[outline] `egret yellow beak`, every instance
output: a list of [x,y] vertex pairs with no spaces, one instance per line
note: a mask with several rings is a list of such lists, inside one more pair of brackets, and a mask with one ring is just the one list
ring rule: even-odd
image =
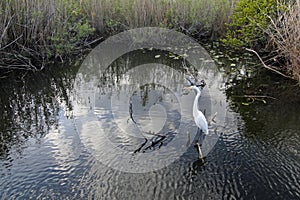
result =
[[186,86],[182,89],[186,90],[190,90],[192,87],[190,86]]

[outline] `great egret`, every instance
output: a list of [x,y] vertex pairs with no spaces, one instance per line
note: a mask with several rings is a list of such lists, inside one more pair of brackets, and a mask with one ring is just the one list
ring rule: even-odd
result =
[[189,89],[193,89],[196,93],[196,96],[194,100],[193,107],[193,114],[194,120],[198,128],[206,135],[208,135],[209,132],[208,127],[208,123],[203,113],[199,110],[198,109],[198,102],[201,94],[201,90],[197,86],[193,85],[193,86],[186,87]]
[[[208,125],[208,123],[204,115],[198,108],[198,103],[201,93],[201,91],[198,86],[194,85],[193,85],[186,88],[191,89],[192,89],[196,92],[196,96],[194,100],[193,107],[193,114],[194,120],[197,126],[200,130],[201,131],[200,140],[200,145],[197,139],[195,146],[197,147],[197,148],[199,155],[199,159],[202,159],[203,157],[200,146],[201,146],[203,141],[204,141],[205,136],[209,134]],[[205,86],[205,82],[203,80],[203,85],[199,85],[200,86],[203,88]]]

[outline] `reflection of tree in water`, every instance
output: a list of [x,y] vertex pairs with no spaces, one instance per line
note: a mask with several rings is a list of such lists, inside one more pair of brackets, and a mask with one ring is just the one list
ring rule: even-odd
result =
[[[141,86],[139,91],[134,93],[130,98],[129,113],[131,119],[133,123],[139,126],[142,131],[141,126],[139,123],[141,119],[139,117],[143,115],[137,114],[146,110],[150,110],[152,106],[157,105],[161,105],[165,109],[166,113],[166,120],[163,126],[160,131],[156,132],[151,130],[142,132],[145,141],[136,149],[135,148],[134,153],[141,152],[152,151],[165,145],[173,139],[178,132],[177,130],[179,127],[181,116],[179,110],[178,101],[169,99],[166,95],[170,95],[172,93],[168,89],[160,85],[151,83]],[[135,111],[135,115],[133,118],[133,111]],[[135,102],[135,106],[132,105],[132,102]],[[148,134],[148,138],[144,136]],[[174,95],[173,98],[177,98]]]
[[[168,119],[163,129],[157,133],[152,132],[142,133],[145,134],[152,135],[153,137],[142,140],[139,139],[138,146],[133,152],[138,152],[158,148],[168,142],[170,142],[176,133],[175,131],[178,127],[177,123],[180,119],[180,113],[175,109],[170,107],[167,103],[176,104],[169,99],[170,102],[162,102],[165,94],[166,95],[173,93],[167,89],[171,88],[178,92],[178,91],[182,90],[182,83],[186,70],[183,66],[183,59],[174,59],[170,52],[158,50],[152,50],[142,49],[136,51],[130,52],[120,57],[111,64],[105,71],[101,71],[96,79],[100,80],[98,86],[101,94],[105,94],[109,95],[113,92],[118,92],[122,91],[133,96],[130,98],[134,97],[135,101],[130,100],[128,107],[128,118],[135,124],[140,120],[138,116],[133,113],[138,111],[132,108],[136,107],[132,104],[140,104],[142,108],[138,106],[138,110],[149,110],[152,105],[159,104],[163,105],[167,111]],[[158,84],[156,83],[161,81],[169,88],[165,88]],[[145,63],[147,67],[142,69],[137,67],[144,65]],[[160,91],[160,95],[152,91]],[[110,132],[110,136],[119,137],[111,133]],[[164,65],[170,68],[160,68]],[[172,73],[172,70],[175,70],[179,73]],[[172,131],[169,127],[176,129]],[[160,55],[158,60],[156,55]],[[132,142],[137,139],[132,138]],[[146,85],[145,80],[149,81]]]
[[[122,81],[126,80],[126,73],[130,70],[139,72],[139,76],[134,77],[129,80],[131,85],[137,85],[144,81],[145,77],[149,77],[149,74],[145,73],[146,74],[141,74],[141,70],[135,68],[144,64],[152,64],[150,63],[162,64],[169,67],[182,73],[186,73],[186,69],[183,66],[183,58],[179,57],[178,59],[174,59],[174,57],[169,56],[174,54],[167,51],[140,49],[142,50],[137,50],[123,55],[113,62],[105,71],[101,71],[98,78],[100,80],[100,84],[101,90],[105,90],[104,93],[111,91],[111,88],[116,87],[123,87]],[[176,78],[180,79],[182,77],[168,77],[170,85],[172,83],[176,84]],[[187,62],[186,63],[193,73],[195,69],[191,69],[191,65]],[[156,75],[154,77],[160,76],[155,71],[149,72]],[[160,58],[158,59],[155,58],[156,55],[160,55]],[[161,74],[162,78],[167,74]],[[106,89],[110,88],[110,90]],[[92,74],[95,75],[96,73]]]
[[[237,75],[230,80],[229,84],[229,89],[226,90],[226,94],[231,101],[231,105],[232,109],[240,113],[245,122],[246,129],[249,137],[254,136],[269,140],[269,139],[276,143],[275,139],[275,134],[280,134],[289,129],[299,130],[300,126],[299,116],[300,110],[300,93],[299,86],[294,81],[286,79],[263,69],[250,78],[241,78]],[[277,135],[276,140],[280,140],[287,136],[282,135],[278,137]]]
[[[44,72],[39,72],[39,74],[29,73],[22,77],[12,75],[6,79],[1,79],[0,82],[0,123],[0,158],[5,158],[13,145],[22,146],[29,138],[33,138],[37,139],[42,137],[48,133],[49,129],[58,127],[58,116],[60,104],[65,102],[66,109],[70,111],[72,109],[69,101],[68,93],[72,87],[74,77],[76,71],[76,67],[71,67],[57,68],[53,67],[51,70]],[[18,150],[21,148],[15,148]]]

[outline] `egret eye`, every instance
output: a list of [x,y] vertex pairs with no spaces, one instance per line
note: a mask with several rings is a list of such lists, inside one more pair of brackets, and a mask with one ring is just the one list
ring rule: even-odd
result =
[[205,81],[203,80],[198,84],[196,84],[197,87],[201,87],[203,89],[206,85]]

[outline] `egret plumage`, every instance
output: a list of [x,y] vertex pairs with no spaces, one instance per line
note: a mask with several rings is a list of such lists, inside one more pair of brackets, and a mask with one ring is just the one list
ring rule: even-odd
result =
[[189,89],[193,89],[196,93],[196,94],[193,105],[193,117],[195,122],[197,126],[200,131],[200,137],[199,141],[197,140],[196,139],[195,147],[197,147],[199,158],[200,159],[202,160],[203,159],[203,155],[200,147],[201,147],[202,144],[205,138],[205,136],[209,134],[208,123],[206,118],[202,112],[198,109],[198,105],[199,99],[201,95],[201,91],[199,87],[203,88],[205,86],[205,82],[203,80],[202,85],[193,85],[188,87]]
[[192,89],[196,92],[196,96],[194,100],[193,107],[193,114],[194,120],[198,128],[206,135],[208,135],[209,132],[208,127],[208,123],[205,116],[204,115],[198,108],[198,102],[201,95],[201,91],[200,88],[194,85],[187,88]]

